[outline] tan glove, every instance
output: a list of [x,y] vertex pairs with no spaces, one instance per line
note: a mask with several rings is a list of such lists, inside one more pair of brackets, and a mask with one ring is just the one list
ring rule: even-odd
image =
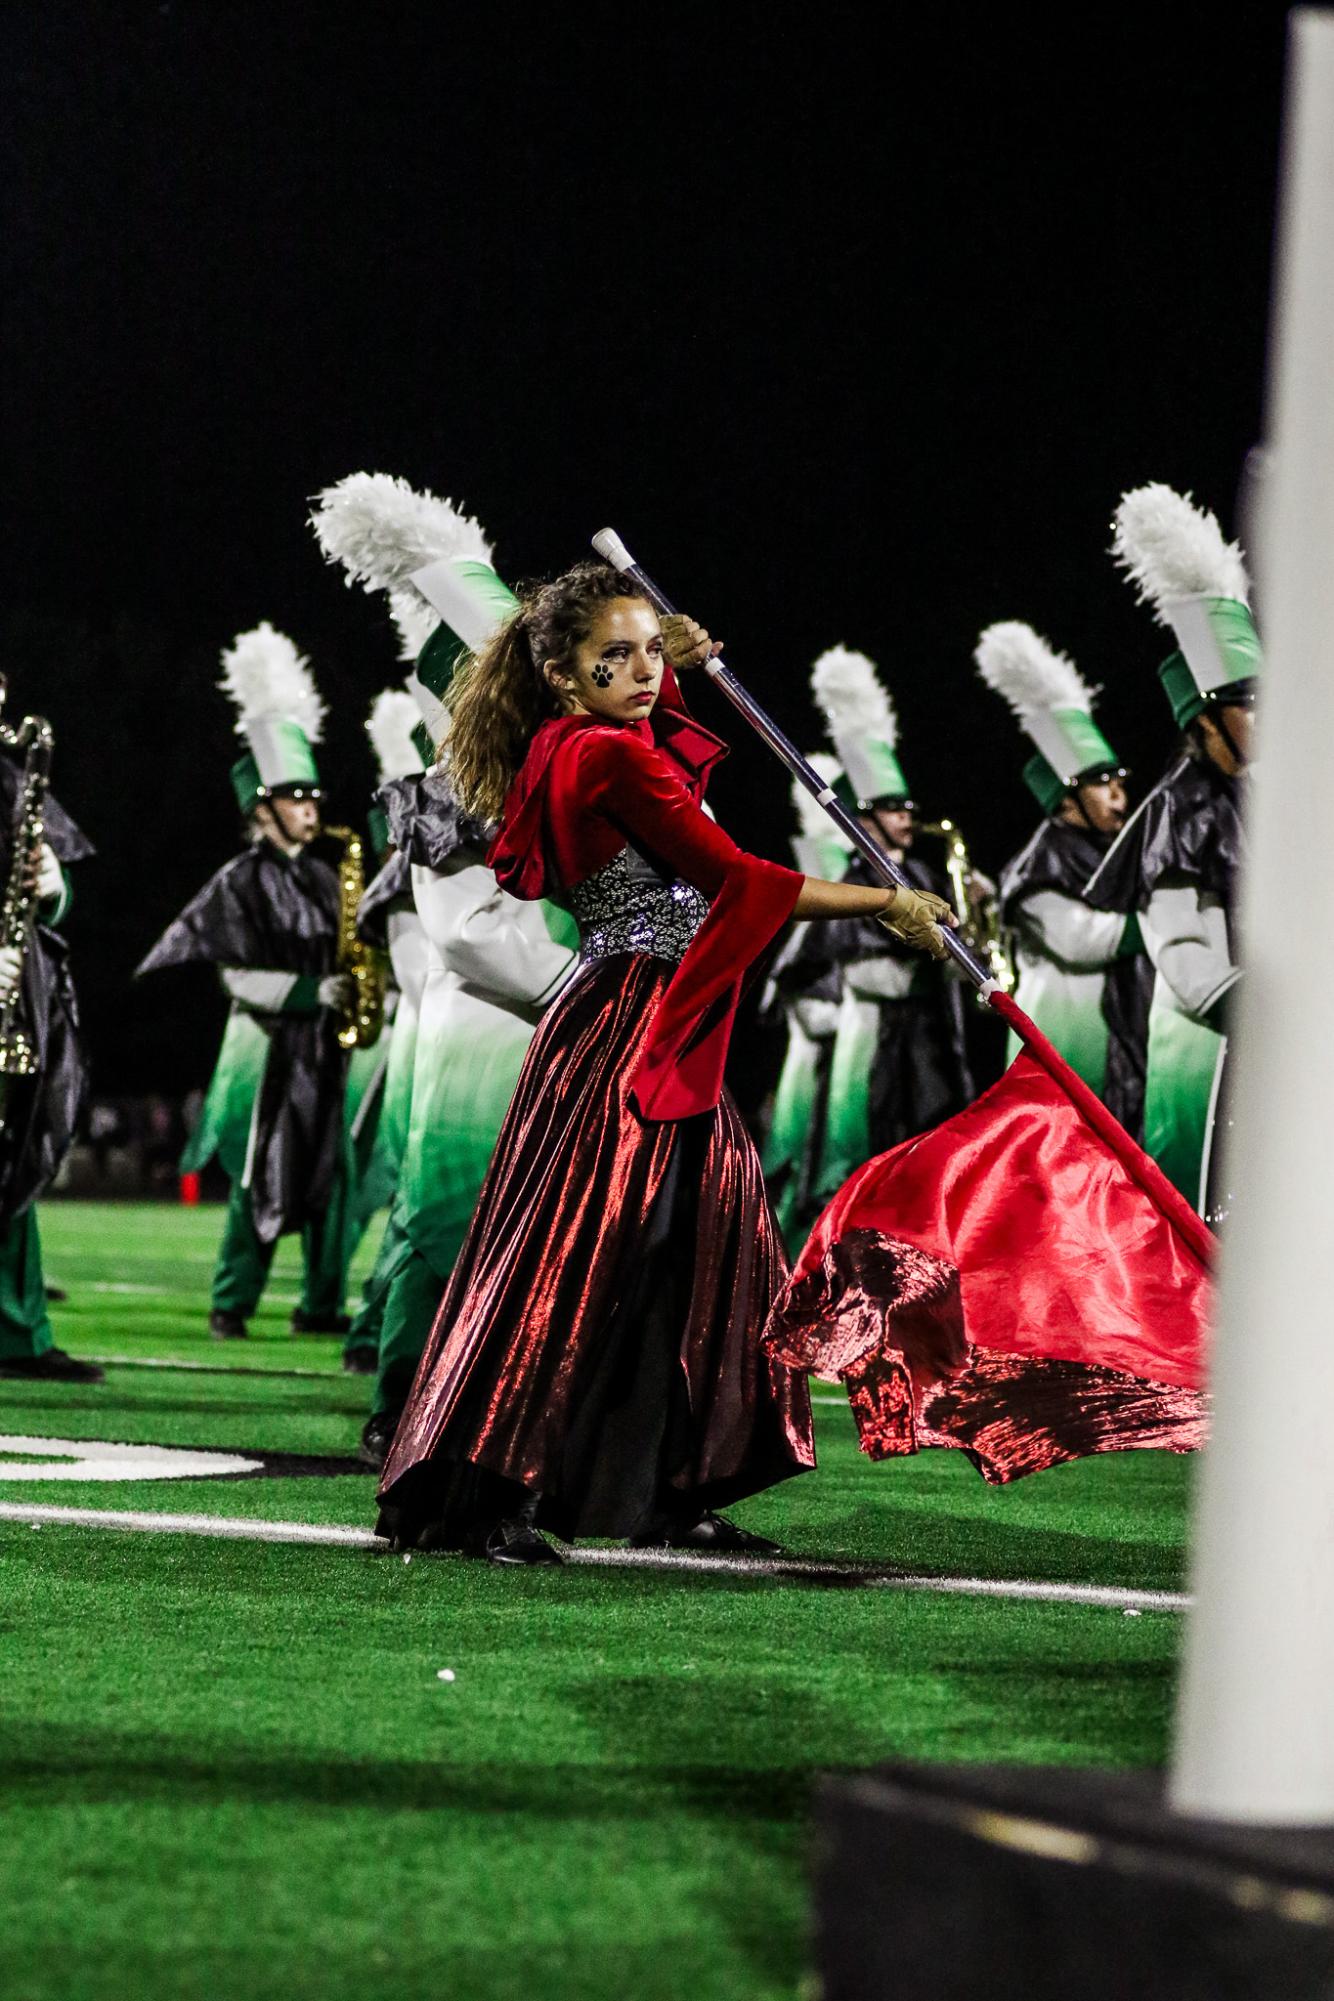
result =
[[666,656],[674,668],[681,671],[700,666],[710,655],[722,652],[721,643],[711,641],[708,631],[692,619],[682,614],[670,614],[661,618],[661,628]]
[[949,954],[939,927],[955,928],[956,921],[950,903],[934,894],[898,886],[893,890],[890,903],[877,916],[877,921],[903,942],[913,948],[927,951],[934,959],[945,959]]

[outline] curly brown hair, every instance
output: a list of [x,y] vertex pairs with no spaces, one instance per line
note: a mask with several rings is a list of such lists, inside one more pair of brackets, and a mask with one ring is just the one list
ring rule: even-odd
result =
[[609,602],[640,596],[609,564],[588,560],[551,581],[521,588],[519,607],[480,653],[467,659],[456,672],[449,693],[450,721],[447,750],[452,786],[463,809],[481,821],[499,820],[507,793],[542,722],[562,712],[560,702],[541,671],[546,660],[571,661],[578,645],[587,639],[600,609]]

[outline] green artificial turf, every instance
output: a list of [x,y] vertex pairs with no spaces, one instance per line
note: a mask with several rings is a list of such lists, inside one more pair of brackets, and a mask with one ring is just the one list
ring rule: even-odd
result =
[[[0,1522],[1,1867],[7,1887],[0,1979],[4,2001],[119,2001],[122,1996],[361,1997],[385,1983],[397,1997],[750,2001],[799,1995],[810,1976],[806,1949],[809,1789],[815,1773],[892,1757],[1134,1766],[1162,1759],[1180,1622],[1174,1615],[682,1572],[574,1569],[517,1577],[467,1561]],[[276,1312],[236,1349],[207,1342],[200,1305],[218,1213],[52,1206],[42,1213],[49,1269],[73,1292],[57,1336],[78,1351],[202,1362],[213,1372],[115,1367],[96,1389],[0,1383],[5,1432],[339,1457],[354,1445],[368,1385],[338,1373],[337,1343],[289,1340]],[[1189,1466],[1155,1453],[1097,1459],[994,1492],[954,1453],[875,1467],[857,1452],[846,1410],[819,1408],[821,1469],[737,1511],[804,1554],[855,1556],[919,1571],[1166,1587],[1179,1585]],[[371,1524],[370,1476],[289,1474],[228,1481],[0,1482],[3,1500]],[[134,1294],[93,1291],[114,1282],[152,1287]],[[236,1372],[294,1367],[310,1376]]]

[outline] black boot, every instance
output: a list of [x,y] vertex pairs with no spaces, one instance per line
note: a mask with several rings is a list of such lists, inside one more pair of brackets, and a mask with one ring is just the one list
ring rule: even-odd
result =
[[56,1346],[37,1356],[0,1360],[0,1378],[88,1384],[105,1381],[105,1370],[94,1363],[78,1360]]
[[247,1338],[247,1326],[245,1318],[237,1312],[215,1309],[209,1315],[209,1331],[212,1338],[220,1340],[235,1340]]
[[372,1346],[360,1345],[343,1351],[342,1364],[343,1371],[350,1374],[367,1376],[376,1374],[378,1366],[378,1349]]
[[495,1524],[480,1544],[480,1553],[489,1561],[497,1565],[524,1566],[560,1566],[566,1561],[563,1555],[544,1539],[529,1521],[516,1518],[507,1518]]
[[716,1513],[707,1512],[688,1528],[679,1523],[655,1526],[633,1539],[630,1546],[637,1548],[669,1548],[700,1552],[768,1556],[783,1554],[781,1545],[737,1526]]
[[297,1307],[292,1313],[289,1325],[292,1335],[334,1335],[345,1336],[350,1331],[351,1321],[345,1313],[309,1313]]
[[356,1454],[359,1461],[377,1473],[383,1469],[402,1411],[395,1409],[372,1414],[363,1429]]

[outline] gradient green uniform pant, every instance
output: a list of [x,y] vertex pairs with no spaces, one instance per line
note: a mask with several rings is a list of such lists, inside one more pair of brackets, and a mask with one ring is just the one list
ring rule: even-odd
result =
[[35,1208],[30,1207],[0,1232],[0,1360],[8,1361],[39,1356],[54,1346],[54,1337],[48,1314]]
[[407,1239],[398,1204],[394,1202],[387,1216],[376,1258],[363,1284],[360,1304],[353,1318],[344,1348],[345,1355],[359,1350],[378,1355],[385,1307],[392,1280],[402,1258]]
[[391,1211],[378,1257],[364,1288],[363,1299],[346,1346],[377,1346],[377,1377],[372,1409],[374,1415],[400,1410],[405,1401],[447,1283],[416,1246],[404,1226],[405,1206],[396,1201]]
[[[232,1185],[212,1287],[211,1309],[249,1318],[260,1302],[277,1245],[260,1241],[255,1229],[248,1190],[237,1180]],[[341,1313],[349,1252],[346,1179],[340,1176],[335,1182],[324,1214],[301,1231],[303,1269],[300,1308],[304,1313],[324,1319]]]

